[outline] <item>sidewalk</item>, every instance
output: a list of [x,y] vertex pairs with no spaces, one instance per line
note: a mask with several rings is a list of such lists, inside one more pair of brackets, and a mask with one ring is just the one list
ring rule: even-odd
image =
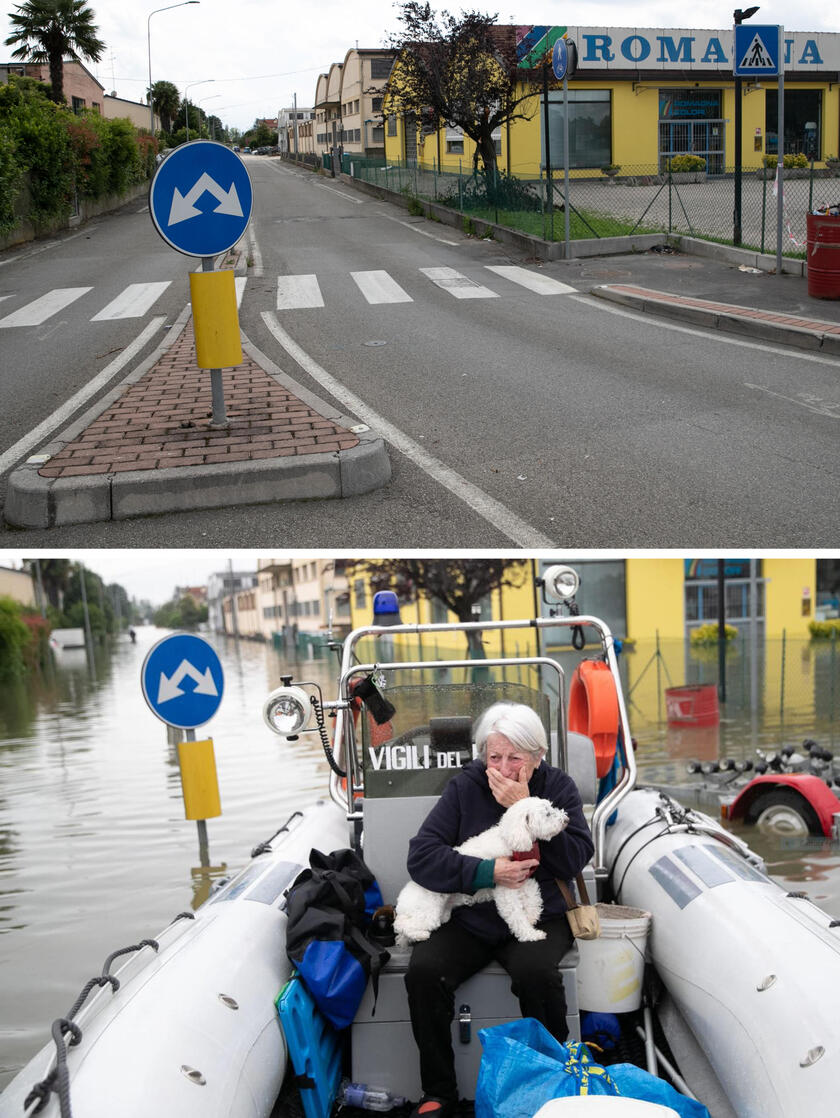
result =
[[[41,528],[176,511],[293,499],[357,496],[389,483],[391,470],[385,442],[368,428],[343,415],[288,376],[243,337],[244,362],[222,372],[229,427],[212,428],[209,376],[197,368],[191,322],[186,309],[157,351],[91,409],[10,475],[4,517],[13,526]],[[840,301],[810,298],[801,262],[791,262],[792,272],[777,276],[769,271],[776,259],[721,246],[681,241],[682,252],[674,252],[663,241],[653,250],[603,257],[591,256],[557,265],[557,274],[577,289],[632,309],[783,346],[840,357]]]
[[228,427],[213,428],[209,374],[197,367],[192,324],[185,311],[157,352],[94,407],[10,475],[4,517],[13,526],[42,528],[167,512],[290,499],[347,497],[365,493],[390,481],[390,463],[384,442],[367,428],[342,415],[286,375],[243,338],[244,361],[235,368],[222,370]]

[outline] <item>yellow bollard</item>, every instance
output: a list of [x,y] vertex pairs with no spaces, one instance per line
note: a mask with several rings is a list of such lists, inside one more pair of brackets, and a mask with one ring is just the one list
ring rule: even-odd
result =
[[199,741],[182,741],[178,743],[178,753],[186,820],[203,820],[222,815],[212,738]]
[[194,272],[190,274],[190,289],[198,368],[211,370],[237,366],[243,361],[236,298],[234,274],[231,270],[220,271]]

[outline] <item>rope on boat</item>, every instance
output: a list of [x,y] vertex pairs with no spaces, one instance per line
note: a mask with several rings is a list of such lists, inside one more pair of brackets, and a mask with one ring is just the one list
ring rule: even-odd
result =
[[297,810],[292,813],[281,827],[268,839],[261,842],[251,850],[251,857],[253,858],[265,853],[271,852],[272,849],[271,844],[276,837],[288,829],[291,822],[296,816],[303,816],[303,811]]
[[[158,941],[144,938],[140,943],[119,949],[108,956],[99,974],[87,982],[66,1017],[56,1019],[51,1026],[51,1032],[56,1048],[55,1065],[43,1080],[33,1086],[24,1102],[24,1111],[33,1103],[37,1103],[31,1114],[38,1114],[47,1104],[52,1092],[58,1094],[61,1118],[72,1118],[69,1075],[67,1067],[67,1048],[77,1045],[82,1039],[82,1031],[73,1019],[79,1011],[93,988],[110,985],[114,993],[120,988],[119,979],[109,973],[113,961],[123,955],[135,952],[148,945],[157,952],[159,948]],[[70,1033],[70,1041],[65,1045],[65,1035]]]

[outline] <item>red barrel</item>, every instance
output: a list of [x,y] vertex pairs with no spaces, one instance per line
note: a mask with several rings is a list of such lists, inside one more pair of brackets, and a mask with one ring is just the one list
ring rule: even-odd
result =
[[688,726],[710,726],[719,724],[719,711],[717,689],[715,685],[694,685],[692,686],[674,687],[665,689],[667,719],[669,724]]
[[816,298],[835,299],[840,298],[840,215],[807,213],[807,274],[808,294]]

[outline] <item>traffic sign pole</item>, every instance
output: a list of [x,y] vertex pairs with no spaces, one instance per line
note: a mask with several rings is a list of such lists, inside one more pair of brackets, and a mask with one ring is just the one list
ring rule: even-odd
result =
[[784,40],[782,28],[779,26],[779,59],[777,149],[777,236],[776,269],[777,278],[782,276],[783,192],[784,129],[784,58],[783,54]]
[[[221,369],[210,369],[212,404],[212,412],[211,427],[223,427],[228,426]],[[214,269],[215,257],[210,256],[202,258],[202,271],[211,273]]]

